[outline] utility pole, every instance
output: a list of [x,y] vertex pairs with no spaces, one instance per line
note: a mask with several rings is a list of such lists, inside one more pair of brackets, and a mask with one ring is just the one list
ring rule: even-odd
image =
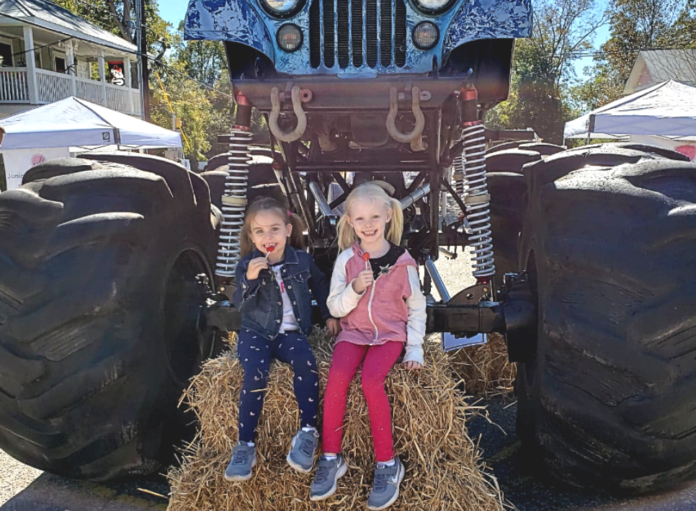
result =
[[145,7],[147,0],[135,0],[136,14],[136,35],[140,65],[141,110],[145,121],[151,121],[150,108],[149,70],[148,64],[147,51],[146,11]]

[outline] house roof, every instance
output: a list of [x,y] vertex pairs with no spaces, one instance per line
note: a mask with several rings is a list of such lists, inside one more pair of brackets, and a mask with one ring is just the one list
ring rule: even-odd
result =
[[115,49],[132,53],[137,51],[137,46],[116,35],[97,26],[63,8],[44,0],[0,0],[0,16],[4,15],[45,29]]
[[696,49],[680,49],[678,50],[644,50],[639,52],[631,73],[625,85],[624,94],[630,94],[661,82],[672,80],[692,85],[696,83]]

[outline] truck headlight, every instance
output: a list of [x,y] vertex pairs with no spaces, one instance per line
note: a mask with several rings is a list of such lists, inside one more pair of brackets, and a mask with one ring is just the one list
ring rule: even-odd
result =
[[447,9],[451,4],[453,0],[415,0],[418,7],[423,11],[429,13],[439,13]]
[[439,37],[439,30],[436,25],[428,21],[424,21],[415,26],[413,33],[413,42],[418,49],[424,50],[428,50],[434,47],[438,43]]
[[280,16],[284,16],[289,14],[296,10],[302,0],[260,0],[263,6],[272,14]]
[[303,38],[300,28],[293,24],[284,24],[279,29],[276,36],[278,45],[280,48],[287,52],[294,52],[301,46]]

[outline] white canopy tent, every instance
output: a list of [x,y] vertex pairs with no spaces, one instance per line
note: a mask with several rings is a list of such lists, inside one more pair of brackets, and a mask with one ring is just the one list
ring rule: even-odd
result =
[[182,148],[182,141],[179,133],[74,97],[62,100],[0,120],[0,151],[4,156],[8,190],[20,186],[23,175],[31,167],[48,159],[67,157],[72,153],[109,149],[133,149]]
[[89,102],[75,97],[69,98],[3,119],[0,124],[5,133],[0,150],[5,150],[59,147],[95,148],[111,145],[125,146],[141,149],[182,147],[181,135],[177,132],[169,130],[116,111]]
[[617,100],[565,124],[564,138],[606,138],[610,139],[631,136],[656,136],[682,139],[696,136],[696,87],[686,85],[670,80]]

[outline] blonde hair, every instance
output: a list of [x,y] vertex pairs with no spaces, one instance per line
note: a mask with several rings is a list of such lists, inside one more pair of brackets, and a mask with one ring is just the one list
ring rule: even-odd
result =
[[304,249],[304,234],[303,236],[304,224],[300,217],[286,209],[275,199],[268,197],[261,197],[253,202],[249,207],[246,213],[243,227],[240,235],[241,255],[244,256],[252,252],[256,248],[251,237],[251,222],[260,211],[270,211],[275,213],[287,224],[292,225],[292,230],[287,244],[295,248]]
[[366,183],[358,186],[351,191],[346,200],[346,212],[341,218],[338,224],[338,244],[341,251],[345,250],[354,244],[358,239],[353,228],[348,222],[351,207],[354,202],[359,199],[365,199],[378,201],[383,203],[386,208],[391,210],[392,216],[387,228],[386,239],[396,245],[400,245],[403,229],[403,214],[400,202],[396,199],[390,197],[383,188],[376,184],[372,183]]

